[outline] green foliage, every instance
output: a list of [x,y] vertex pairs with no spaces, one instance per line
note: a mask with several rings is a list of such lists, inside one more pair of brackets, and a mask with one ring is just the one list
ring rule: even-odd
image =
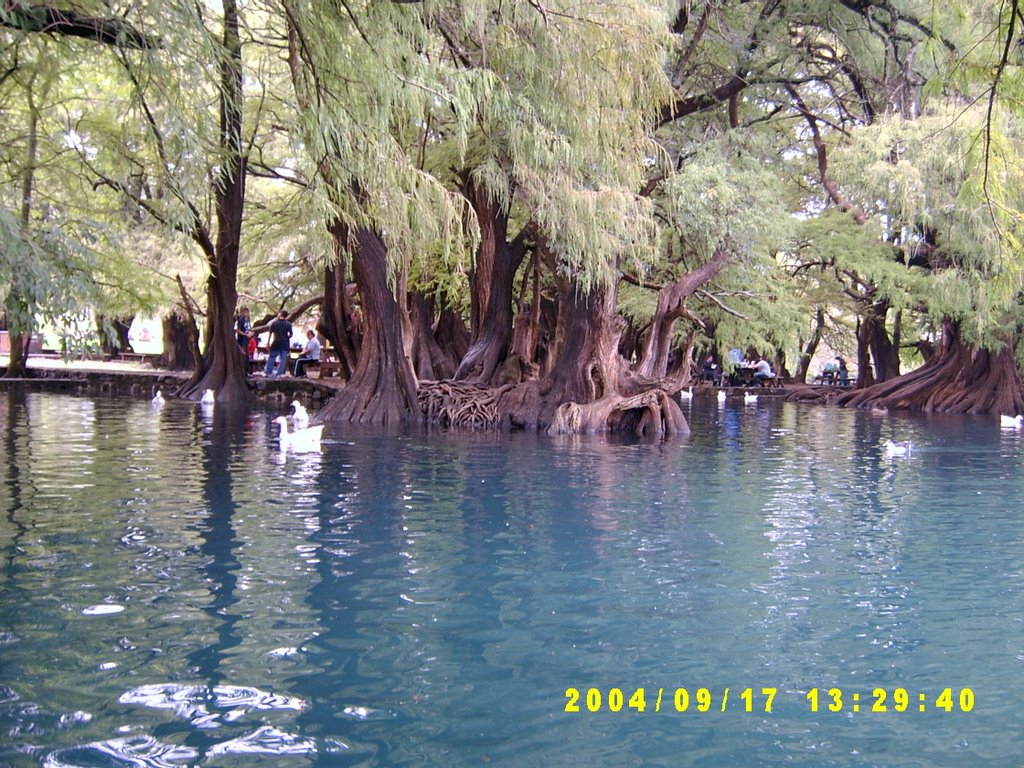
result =
[[[936,108],[913,121],[890,118],[857,132],[836,154],[835,172],[847,188],[858,190],[862,207],[873,212],[871,228],[892,252],[891,258],[849,265],[878,286],[881,293],[900,306],[920,305],[934,317],[947,317],[960,321],[969,338],[981,344],[989,343],[1005,325],[1005,313],[1014,311],[1024,278],[1024,256],[1020,247],[1024,206],[1024,177],[1016,147],[1021,145],[1020,125],[1009,118],[987,123],[984,109],[956,107]],[[983,133],[987,126],[990,138],[986,149]]]
[[[479,229],[463,191],[471,180],[511,214],[513,235],[528,223],[556,258],[555,268],[585,289],[617,279],[618,267],[658,285],[700,266],[721,246],[733,254],[729,265],[692,305],[725,346],[792,347],[819,305],[843,319],[882,299],[917,333],[951,317],[978,343],[998,344],[1003,329],[1019,321],[1024,261],[1022,142],[1023,62],[1014,46],[1004,61],[1012,4],[959,0],[893,0],[869,8],[826,0],[714,4],[711,24],[696,38],[706,2],[687,2],[688,27],[674,36],[669,30],[680,4],[640,0],[583,5],[570,1],[426,0],[418,2],[289,0],[243,6],[246,194],[238,288],[258,313],[318,293],[320,268],[334,256],[328,226],[338,222],[378,230],[388,245],[393,278],[433,294],[444,305],[463,309]],[[218,121],[222,17],[216,5],[144,0],[124,4],[76,3],[77,12],[116,16],[162,43],[144,51],[0,29],[0,209],[3,213],[4,300],[14,325],[67,310],[117,314],[168,307],[178,300],[174,277],[180,273],[195,293],[207,277],[203,250],[216,240],[215,185],[228,157]],[[737,72],[749,83],[736,102],[737,128],[722,103],[653,131],[666,104],[717,89]],[[623,287],[620,309],[639,324],[654,311],[654,291]],[[859,224],[822,191],[819,158],[847,201],[865,215]],[[655,176],[663,179],[652,197],[640,193]],[[821,144],[808,128],[804,108],[815,117]],[[28,213],[21,212],[24,186],[32,188]]]
[[[0,283],[0,303],[6,316],[9,330],[14,334],[33,334],[40,322],[72,330],[78,325],[89,322],[95,297],[95,283],[92,276],[95,265],[94,254],[85,249],[72,237],[68,236],[61,222],[55,220],[50,227],[30,232],[25,230],[16,217],[0,208],[0,273],[10,277]],[[64,340],[64,348],[79,349],[83,340],[71,332]]]

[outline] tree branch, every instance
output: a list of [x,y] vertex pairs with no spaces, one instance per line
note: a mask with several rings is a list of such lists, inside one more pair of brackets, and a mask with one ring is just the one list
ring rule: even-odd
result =
[[703,289],[698,289],[695,294],[714,303],[723,311],[729,314],[749,322],[751,318],[729,307],[711,293]]
[[817,124],[817,118],[809,111],[796,89],[790,86],[786,89],[789,93],[797,110],[805,119],[811,131],[813,143],[816,152],[819,175],[819,180],[831,199],[842,211],[851,213],[857,224],[863,225],[868,218],[865,212],[856,205],[845,198],[832,178],[828,175],[827,152]]
[[19,30],[25,32],[79,37],[106,45],[139,50],[151,50],[161,46],[161,41],[142,32],[119,18],[111,17],[88,16],[72,10],[63,10],[49,5],[29,6],[13,0],[6,0],[0,13],[0,26]]

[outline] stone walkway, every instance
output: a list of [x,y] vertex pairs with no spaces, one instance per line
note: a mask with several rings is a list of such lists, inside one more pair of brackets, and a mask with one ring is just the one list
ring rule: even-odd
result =
[[[121,360],[75,360],[66,362],[53,356],[31,355],[28,362],[29,377],[18,379],[0,378],[0,387],[20,386],[29,388],[76,392],[152,397],[159,388],[166,396],[189,380],[191,373],[187,371],[172,371],[156,368],[147,363]],[[255,376],[248,379],[257,398],[289,402],[294,399],[313,404],[321,404],[330,399],[346,382],[337,378],[269,378]],[[0,356],[0,375],[5,374],[8,361],[6,356]]]

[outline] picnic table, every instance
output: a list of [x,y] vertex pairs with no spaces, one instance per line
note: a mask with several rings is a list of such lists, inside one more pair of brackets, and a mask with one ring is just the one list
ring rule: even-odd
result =
[[[337,352],[334,348],[325,346],[321,348],[319,363],[316,365],[319,369],[319,378],[341,377],[341,364]],[[307,369],[313,366],[311,364]]]

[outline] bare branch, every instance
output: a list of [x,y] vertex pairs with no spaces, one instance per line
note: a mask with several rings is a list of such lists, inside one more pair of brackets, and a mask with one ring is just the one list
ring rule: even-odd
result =
[[79,37],[115,47],[142,50],[150,50],[160,47],[161,41],[144,33],[119,18],[90,16],[71,10],[65,10],[47,5],[32,6],[12,0],[7,0],[0,11],[0,27],[7,27],[25,32]]
[[703,289],[698,289],[695,293],[702,298],[706,299],[717,305],[722,311],[746,321],[750,321],[750,318],[742,313],[727,306],[713,294]]

